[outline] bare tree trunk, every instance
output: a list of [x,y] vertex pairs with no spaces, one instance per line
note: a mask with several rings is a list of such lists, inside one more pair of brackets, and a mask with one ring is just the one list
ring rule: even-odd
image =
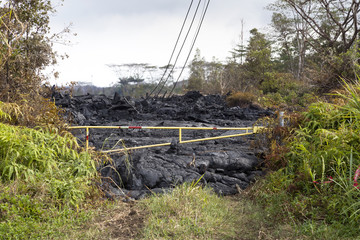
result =
[[301,79],[303,72],[305,64],[306,44],[306,37],[305,33],[308,29],[307,28],[307,24],[303,19],[299,18],[298,14],[297,13],[293,11],[294,20],[295,20],[296,39],[297,43],[298,61],[298,67],[297,71],[296,76],[297,79]]

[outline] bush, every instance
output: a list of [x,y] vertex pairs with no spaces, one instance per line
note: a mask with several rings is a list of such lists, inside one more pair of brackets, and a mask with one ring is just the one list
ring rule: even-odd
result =
[[298,81],[295,80],[292,75],[287,73],[283,73],[267,72],[265,75],[265,79],[261,84],[260,88],[263,92],[265,94],[271,93],[275,93],[279,92],[282,95],[286,94],[289,90],[290,91],[296,90],[299,84]]
[[64,129],[65,123],[62,118],[63,111],[55,106],[55,103],[50,101],[49,99],[38,96],[34,98],[30,98],[30,97],[22,94],[22,99],[18,101],[13,103],[6,102],[0,102],[0,111],[4,114],[6,114],[6,117],[0,119],[4,122],[15,125],[20,125],[24,126],[33,127],[37,126],[56,129]]
[[257,98],[255,95],[249,92],[237,92],[233,94],[232,94],[226,98],[226,103],[227,101],[228,106],[233,107],[235,106],[246,107],[256,102]]
[[259,99],[261,104],[267,107],[288,108],[293,108],[306,107],[317,99],[310,91],[310,88],[302,82],[295,79],[291,74],[283,73],[267,72],[265,80],[261,84],[260,88],[263,93],[263,97]]

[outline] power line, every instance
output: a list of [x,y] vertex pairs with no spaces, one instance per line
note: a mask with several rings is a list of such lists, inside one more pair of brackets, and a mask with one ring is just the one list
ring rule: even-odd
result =
[[194,46],[199,33],[205,16],[210,2],[210,0],[208,0],[206,7],[202,15],[194,38],[189,52],[187,56],[186,60],[178,77],[175,83],[168,96],[169,97],[170,97],[176,86],[184,70],[189,59],[191,53]]
[[170,65],[172,58],[177,47],[177,45],[181,36],[190,11],[194,0],[192,0],[188,9],[184,20],[179,34],[178,36],[174,47],[172,53],[165,70],[159,82],[155,88],[152,91],[149,95],[150,97],[160,85]]
[[191,30],[195,19],[200,5],[202,0],[200,0],[198,4],[194,13],[194,15],[191,22],[188,30],[181,47],[179,51],[174,64],[171,70],[166,79],[163,83],[161,88],[156,95],[157,96],[158,96],[164,87],[174,70],[180,55],[186,42],[186,41]]

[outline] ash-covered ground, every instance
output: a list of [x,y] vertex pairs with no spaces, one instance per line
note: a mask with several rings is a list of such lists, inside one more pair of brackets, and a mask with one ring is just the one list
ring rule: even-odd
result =
[[[172,142],[171,146],[159,147],[131,151],[127,154],[121,153],[112,154],[113,163],[102,166],[99,170],[106,181],[103,187],[108,196],[115,197],[122,197],[138,199],[152,192],[163,192],[178,184],[195,181],[201,178],[200,182],[211,187],[218,193],[224,195],[235,194],[240,189],[244,189],[253,181],[255,177],[263,174],[259,167],[261,161],[250,147],[250,142],[256,137],[253,135],[183,144],[178,143],[178,130],[122,129],[91,129],[89,138],[90,146],[100,150]],[[57,105],[65,109],[74,125],[85,126],[171,126],[204,127],[248,127],[253,125],[260,117],[272,115],[271,111],[252,105],[245,108],[235,107],[229,108],[225,102],[225,97],[217,95],[210,95],[204,96],[197,92],[189,92],[183,96],[174,96],[170,98],[153,98],[134,100],[116,95],[111,99],[103,95],[88,95],[72,97],[54,92],[53,97]],[[182,140],[193,139],[223,135],[228,135],[241,133],[241,131],[183,130]],[[85,142],[85,129],[73,131],[80,141]]]

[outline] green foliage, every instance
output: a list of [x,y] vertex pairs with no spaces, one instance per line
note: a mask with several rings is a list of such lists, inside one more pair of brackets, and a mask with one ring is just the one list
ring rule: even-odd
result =
[[74,137],[69,134],[62,136],[55,132],[39,129],[33,129],[0,123],[0,235],[6,239],[22,239],[29,238],[34,239],[47,237],[51,239],[55,236],[63,235],[87,219],[89,212],[78,212],[86,204],[87,198],[101,194],[94,185],[97,175],[94,161],[89,153],[81,151]]
[[69,206],[63,205],[59,206],[57,202],[47,196],[46,194],[40,193],[41,187],[40,182],[37,186],[28,183],[17,181],[10,185],[6,184],[0,184],[2,190],[0,193],[0,235],[2,239],[72,239],[65,236],[71,236],[73,233],[82,229],[82,225],[91,218],[93,212],[84,210],[80,211]]
[[305,222],[313,221],[317,222],[322,221],[336,228],[346,236],[352,236],[360,233],[360,229],[357,223],[360,217],[360,191],[357,186],[359,180],[354,179],[355,172],[360,164],[360,88],[359,82],[353,85],[345,84],[346,92],[337,95],[345,100],[345,105],[340,105],[323,102],[313,103],[305,113],[299,128],[292,132],[293,134],[286,144],[287,150],[285,165],[279,170],[269,175],[263,183],[262,189],[266,189],[265,193],[258,191],[255,195],[268,206],[268,210],[280,214],[285,219],[290,216]]
[[245,66],[247,73],[247,78],[250,78],[253,82],[253,86],[257,86],[262,83],[265,79],[265,74],[271,71],[272,64],[271,57],[271,48],[270,41],[266,40],[265,34],[261,33],[256,29],[252,29],[250,32],[251,35],[247,49],[246,59],[245,60]]
[[187,89],[189,90],[193,90],[202,91],[205,81],[205,71],[204,66],[205,62],[203,58],[201,57],[199,48],[198,50],[197,48],[194,58],[190,64],[190,76],[189,76]]
[[201,187],[194,184],[186,183],[177,187],[170,193],[163,195],[156,195],[142,202],[150,214],[144,230],[144,239],[231,239],[236,238],[236,216],[230,206],[224,204],[224,200],[213,193],[210,189]]
[[260,88],[264,95],[259,99],[261,104],[268,107],[272,107],[275,106],[280,107],[285,106],[291,108],[297,108],[306,107],[317,99],[315,95],[311,91],[309,87],[301,81],[294,79],[292,74],[285,73],[271,72],[266,72],[264,81],[261,83]]
[[293,77],[291,74],[285,74],[273,72],[268,72],[264,75],[267,76],[261,84],[261,90],[262,90],[264,94],[270,93],[274,93],[278,92],[282,95],[286,95],[291,91],[293,91],[297,89],[299,84],[297,82]]
[[75,138],[70,135],[62,137],[55,133],[43,130],[38,130],[20,127],[16,127],[0,123],[0,166],[1,180],[4,182],[19,180],[31,183],[42,182],[46,188],[47,194],[49,194],[54,198],[71,205],[77,205],[84,199],[87,192],[90,191],[90,182],[96,175],[95,163],[87,152],[80,152]]

